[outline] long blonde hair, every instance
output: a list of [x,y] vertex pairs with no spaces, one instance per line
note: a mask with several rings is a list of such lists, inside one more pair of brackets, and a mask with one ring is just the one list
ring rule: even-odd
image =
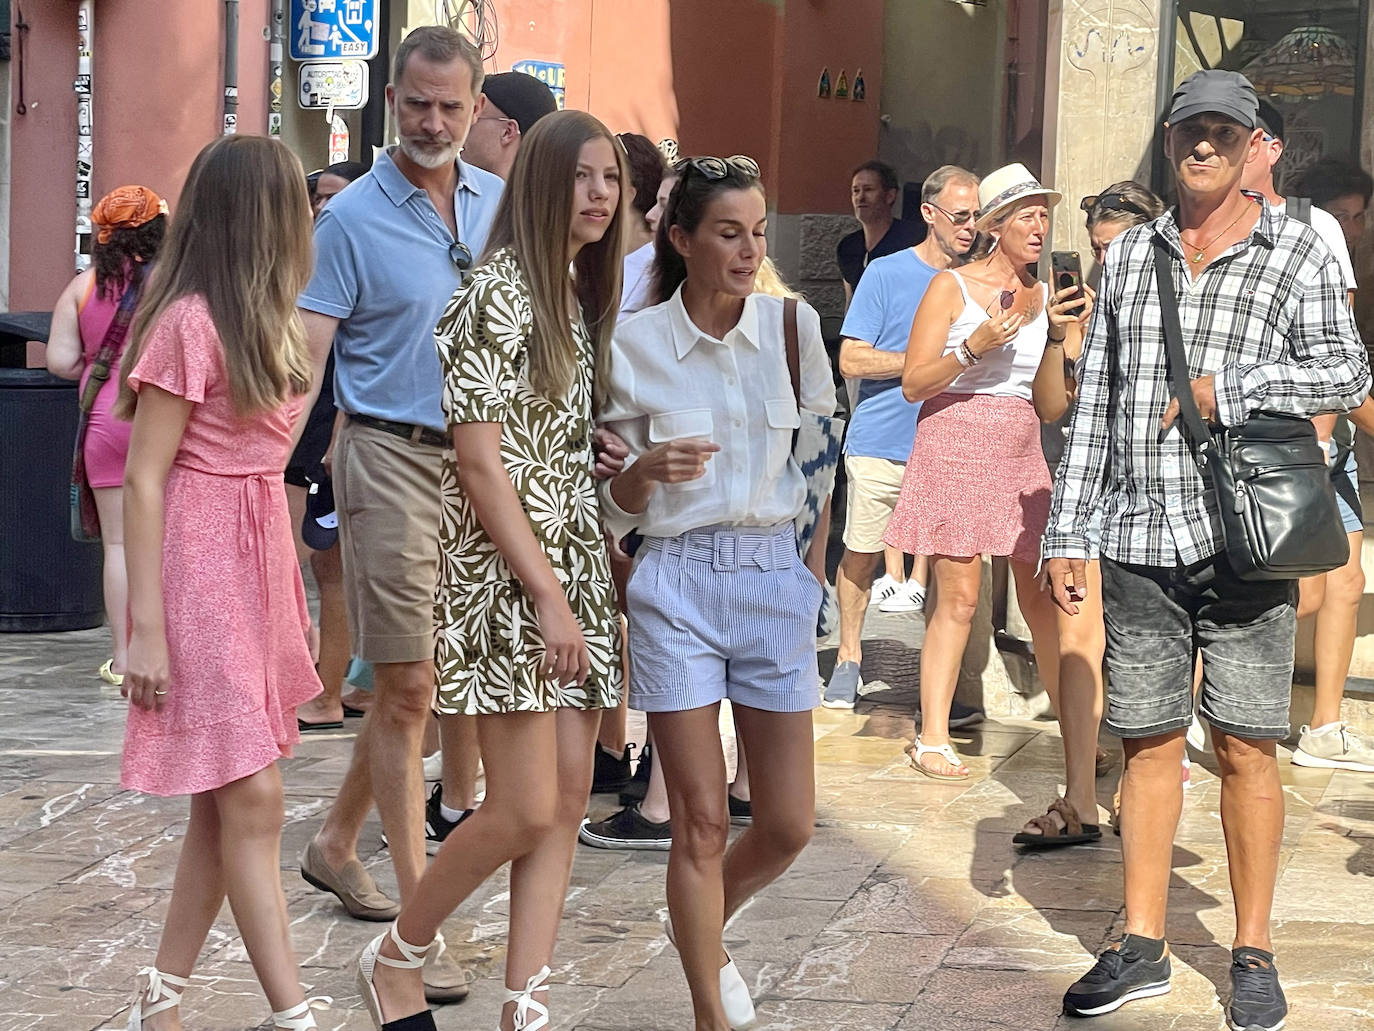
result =
[[765,255],[756,273],[754,288],[755,292],[783,299],[805,300],[804,295],[792,288],[786,281],[771,258]]
[[582,111],[564,110],[545,115],[523,136],[490,233],[483,261],[502,248],[511,248],[530,287],[533,329],[529,350],[529,382],[535,391],[548,398],[561,397],[570,387],[576,370],[577,350],[571,326],[574,313],[568,291],[568,245],[578,161],[583,144],[602,137],[610,143],[619,171],[620,199],[610,223],[601,239],[580,249],[573,263],[573,286],[596,357],[595,386],[603,389],[610,342],[620,301],[623,263],[621,253],[630,189],[623,149],[601,121]]
[[256,136],[221,137],[201,150],[188,173],[167,237],[137,310],[120,371],[120,391],[115,413],[132,419],[138,398],[126,380],[143,352],[148,334],[172,303],[187,296],[203,296],[222,344],[231,400],[240,416],[274,410],[294,395],[308,392],[312,381],[311,360],[295,301],[309,280],[313,262],[310,207],[302,165],[293,153],[279,142]]

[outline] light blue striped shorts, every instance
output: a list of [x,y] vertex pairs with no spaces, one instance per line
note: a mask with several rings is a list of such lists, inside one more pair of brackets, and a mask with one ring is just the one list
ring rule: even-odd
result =
[[728,699],[733,703],[772,712],[799,712],[815,708],[821,702],[814,630],[823,590],[799,557],[794,525],[790,522],[773,527],[708,526],[673,538],[645,538],[626,588],[631,670],[629,706],[647,712],[686,711]]

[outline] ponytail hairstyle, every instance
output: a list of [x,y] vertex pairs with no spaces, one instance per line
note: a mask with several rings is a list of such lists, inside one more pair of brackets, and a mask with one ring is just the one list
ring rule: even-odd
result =
[[[748,158],[726,158],[690,158],[680,162],[674,167],[679,177],[671,192],[657,229],[651,291],[652,304],[662,303],[671,298],[688,276],[685,261],[671,242],[670,231],[675,225],[690,235],[699,227],[712,201],[725,191],[754,189],[764,193],[756,164]],[[703,171],[702,165],[708,166],[709,171]]]
[[221,344],[233,408],[241,417],[275,410],[293,396],[308,393],[312,383],[312,365],[296,302],[309,280],[313,264],[311,212],[303,168],[293,153],[280,142],[256,136],[223,136],[203,148],[191,166],[161,252],[136,310],[119,376],[120,388],[114,414],[131,420],[137,405],[137,394],[128,386],[127,377],[142,355],[149,332],[173,303],[189,295],[204,297]]
[[620,196],[609,225],[599,241],[582,247],[573,262],[573,284],[581,317],[591,338],[596,364],[594,383],[597,390],[604,389],[612,333],[620,302],[623,265],[622,251],[630,186],[623,149],[603,123],[586,112],[565,109],[542,116],[522,138],[482,256],[483,263],[502,248],[512,249],[530,290],[533,327],[529,349],[529,381],[534,390],[546,398],[562,397],[572,384],[577,366],[577,347],[572,328],[574,314],[568,291],[568,250],[579,155],[584,144],[599,137],[609,141],[618,168]]

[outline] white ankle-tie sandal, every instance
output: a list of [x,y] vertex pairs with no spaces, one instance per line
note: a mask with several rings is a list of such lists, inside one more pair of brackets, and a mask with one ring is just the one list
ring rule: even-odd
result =
[[126,1031],[142,1031],[144,1019],[177,1007],[181,1000],[181,991],[189,986],[189,979],[166,973],[152,967],[145,967],[138,972],[138,977],[147,977],[148,983],[147,988],[139,990],[131,1009]]
[[333,1001],[332,997],[326,996],[309,997],[299,1004],[287,1010],[273,1012],[272,1017],[274,1027],[280,1031],[311,1031],[318,1027],[312,1011],[328,1009]]
[[[358,960],[358,983],[362,999],[377,1028],[385,1026],[380,1004],[373,981],[376,968],[379,964],[398,969],[419,969],[423,967],[427,955],[437,942],[438,938],[423,946],[417,946],[404,941],[400,936],[394,921],[385,933],[376,937],[364,949]],[[404,958],[400,960],[381,955],[380,951],[388,935]],[[425,1010],[423,1016],[429,1016],[429,1011]],[[433,1026],[431,1017],[429,1026]]]
[[532,998],[535,992],[548,991],[548,980],[552,971],[545,965],[539,972],[529,979],[523,989],[507,989],[505,995],[505,1003],[515,1002],[516,1006],[514,1016],[514,1028],[518,1031],[539,1031],[550,1026],[548,1006]]

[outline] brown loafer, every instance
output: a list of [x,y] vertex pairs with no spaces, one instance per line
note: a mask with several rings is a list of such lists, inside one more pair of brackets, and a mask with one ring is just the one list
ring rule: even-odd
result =
[[426,955],[422,972],[422,978],[426,1001],[433,1004],[459,1003],[469,995],[468,977],[455,958],[448,953],[442,934],[437,934],[435,946]]
[[335,895],[351,917],[366,921],[383,922],[395,919],[400,911],[400,905],[390,899],[379,890],[373,878],[356,858],[351,859],[337,871],[329,868],[312,838],[300,857],[300,870],[302,878],[313,887]]

